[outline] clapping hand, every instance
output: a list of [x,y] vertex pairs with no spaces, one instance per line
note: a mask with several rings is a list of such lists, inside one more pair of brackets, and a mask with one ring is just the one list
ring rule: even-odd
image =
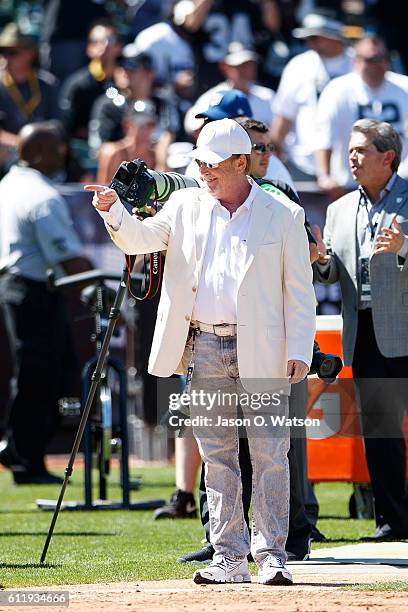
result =
[[390,228],[382,227],[380,232],[377,237],[375,245],[374,254],[389,253],[398,253],[404,244],[405,237],[399,224],[394,217]]

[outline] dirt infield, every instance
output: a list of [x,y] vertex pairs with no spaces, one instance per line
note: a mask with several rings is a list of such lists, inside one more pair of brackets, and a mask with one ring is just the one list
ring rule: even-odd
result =
[[[290,564],[296,583],[290,587],[269,587],[255,583],[242,585],[196,585],[190,580],[145,581],[137,583],[121,583],[82,585],[72,585],[67,588],[70,595],[69,612],[129,611],[158,612],[176,611],[209,612],[268,612],[275,609],[281,612],[316,612],[378,610],[408,612],[408,592],[397,592],[342,590],[345,585],[371,585],[378,582],[401,581],[408,583],[408,566],[356,562],[343,563],[334,560],[317,560]],[[60,592],[65,587],[50,587],[47,591]],[[17,608],[13,610],[38,610],[39,608]],[[46,606],[50,611],[67,609]],[[8,612],[11,607],[0,607],[0,611]]]

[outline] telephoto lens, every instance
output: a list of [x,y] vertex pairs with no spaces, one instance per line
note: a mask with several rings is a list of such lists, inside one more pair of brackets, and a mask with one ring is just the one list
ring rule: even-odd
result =
[[167,201],[171,194],[175,191],[191,187],[199,187],[199,183],[193,178],[185,176],[175,172],[169,172],[163,173],[148,169],[148,172],[155,181],[156,187],[156,198],[158,202]]

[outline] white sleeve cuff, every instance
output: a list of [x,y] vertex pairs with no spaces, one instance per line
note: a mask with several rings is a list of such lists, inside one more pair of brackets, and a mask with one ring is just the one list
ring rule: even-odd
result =
[[301,361],[304,362],[310,369],[311,361],[308,359],[304,357],[306,356],[296,354],[292,354],[288,356],[288,361],[293,360]]
[[116,199],[116,200],[109,210],[110,211],[103,211],[96,209],[100,216],[102,217],[109,229],[115,231],[119,230],[123,219],[124,207],[119,198]]

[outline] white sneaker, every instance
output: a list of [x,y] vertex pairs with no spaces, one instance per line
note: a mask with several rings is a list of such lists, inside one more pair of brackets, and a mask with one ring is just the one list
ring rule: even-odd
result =
[[214,559],[206,568],[196,570],[193,576],[193,581],[197,584],[228,583],[251,582],[251,577],[248,568],[248,563],[246,558],[239,560],[232,559],[224,557]]
[[293,579],[291,574],[279,558],[270,555],[264,562],[258,572],[258,582],[262,584],[271,585],[288,585],[293,584]]

